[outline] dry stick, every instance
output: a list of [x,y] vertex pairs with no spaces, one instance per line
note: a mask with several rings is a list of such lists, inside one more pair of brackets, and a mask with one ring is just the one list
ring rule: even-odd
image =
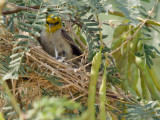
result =
[[39,6],[35,5],[36,6],[29,6],[27,7],[23,6],[19,6],[12,3],[7,3],[7,6],[16,8],[12,10],[2,11],[2,14],[5,15],[11,14],[23,11],[29,11],[27,10],[32,11],[38,12],[37,11],[38,8],[39,10]]
[[133,35],[126,40],[122,45],[121,43],[121,46],[114,50],[110,53],[108,54],[110,55],[114,54],[116,52],[120,49],[126,44],[133,38],[135,37],[140,30],[145,24],[148,19],[154,11],[155,8],[159,1],[160,0],[157,0],[151,11],[149,11],[147,18],[138,25],[139,26],[140,24],[140,26]]
[[79,56],[77,56],[75,57],[66,61],[67,62],[69,62],[77,59],[83,56],[83,54]]
[[65,78],[69,77],[67,78],[72,79],[78,80],[79,79],[74,76],[75,75],[70,74],[70,76],[66,75],[66,73],[61,72],[61,75],[65,76]]
[[[77,79],[74,75],[70,74],[70,76],[66,75],[66,73],[61,72],[61,75],[63,75],[65,79],[66,78],[68,77],[68,79],[75,79],[75,81],[78,81],[78,77]],[[82,83],[80,84],[83,84],[83,86],[87,87],[88,85]],[[78,82],[79,84],[80,82],[81,81]],[[61,76],[61,78],[62,78],[62,77]]]
[[71,100],[73,100],[74,101],[80,98],[81,97],[85,96],[87,94],[85,93],[81,95]]
[[127,100],[127,101],[132,102],[125,94],[119,87],[115,86],[116,90],[121,92],[120,95]]
[[38,88],[38,94],[41,99],[42,94],[41,93],[41,92],[39,80],[37,80]]
[[71,92],[69,88],[66,89],[68,90],[70,95],[73,100],[74,96]]
[[82,46],[85,51],[89,51],[88,50],[86,47],[79,38],[73,31],[74,31],[72,27],[68,24],[67,25],[69,28],[71,32],[72,35],[73,33],[73,35],[77,40],[80,45],[81,46]]
[[61,87],[58,88],[63,89],[73,86],[71,84],[67,84],[69,85],[65,85]]

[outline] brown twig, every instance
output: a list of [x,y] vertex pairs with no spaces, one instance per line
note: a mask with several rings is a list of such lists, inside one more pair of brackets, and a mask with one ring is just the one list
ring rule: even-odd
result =
[[77,40],[80,45],[81,47],[82,45],[82,47],[85,51],[89,51],[88,50],[84,44],[82,42],[79,37],[75,34],[73,29],[70,24],[67,24],[67,27],[70,29],[71,33]]
[[16,13],[23,11],[29,11],[27,10],[31,11],[35,11],[36,12],[38,8],[39,10],[39,6],[37,5],[25,7],[26,6],[19,6],[12,3],[7,3],[6,6],[14,8],[15,9],[11,10],[2,11],[2,14],[5,15]]

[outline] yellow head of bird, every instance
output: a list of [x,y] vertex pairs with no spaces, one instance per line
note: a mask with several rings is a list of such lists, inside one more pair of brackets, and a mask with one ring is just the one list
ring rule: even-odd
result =
[[50,33],[53,33],[58,30],[62,28],[62,22],[60,18],[58,17],[54,17],[54,15],[49,15],[46,20],[46,22],[45,26],[47,27],[46,31]]

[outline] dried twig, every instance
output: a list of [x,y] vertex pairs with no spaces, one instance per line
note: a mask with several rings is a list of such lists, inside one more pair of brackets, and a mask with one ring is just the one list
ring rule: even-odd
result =
[[83,44],[79,37],[75,34],[73,29],[69,23],[68,22],[67,26],[70,30],[71,34],[75,37],[80,45],[81,47],[82,45],[82,48],[86,51],[88,51],[87,47]]
[[32,6],[24,7],[26,6],[19,6],[12,3],[7,3],[6,6],[8,6],[10,8],[15,8],[12,10],[2,11],[2,14],[5,15],[16,13],[23,11],[33,11],[37,12],[37,9],[39,9],[39,6],[36,5]]

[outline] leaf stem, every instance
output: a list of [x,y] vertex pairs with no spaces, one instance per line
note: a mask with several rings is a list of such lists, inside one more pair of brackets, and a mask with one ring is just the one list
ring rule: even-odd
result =
[[[100,51],[102,51],[103,46],[104,48],[103,44],[102,33],[100,29],[99,31],[100,43],[101,43],[100,47]],[[99,28],[101,28],[100,22],[98,14],[96,14],[96,17],[99,24]]]

